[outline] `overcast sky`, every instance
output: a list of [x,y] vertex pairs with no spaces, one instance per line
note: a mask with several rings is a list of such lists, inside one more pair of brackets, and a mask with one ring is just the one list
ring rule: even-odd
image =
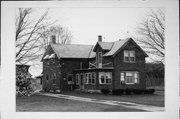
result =
[[90,44],[94,45],[97,41],[98,35],[102,35],[104,39],[102,40],[104,41],[111,42],[120,39],[126,38],[131,36],[132,35],[129,35],[134,33],[137,27],[137,24],[141,22],[149,11],[151,9],[147,8],[114,8],[110,7],[112,8],[51,8],[49,12],[49,14],[50,18],[54,20],[57,19],[59,24],[67,28],[71,32],[73,36],[72,43],[75,44]]
[[[137,26],[147,15],[151,8],[146,8],[138,7],[140,8],[114,7],[108,7],[110,8],[104,7],[93,8],[87,7],[79,7],[73,8],[69,7],[65,8],[58,7],[60,8],[50,8],[49,10],[48,19],[51,21],[58,20],[57,24],[58,24],[66,28],[70,31],[73,36],[72,41],[71,43],[76,44],[89,44],[93,45],[97,42],[98,35],[102,35],[104,39],[103,40],[103,41],[112,42],[121,39],[129,37],[133,34],[135,33]],[[37,8],[35,9],[34,10],[33,17],[37,18],[38,17],[44,13],[45,9],[41,9]]]

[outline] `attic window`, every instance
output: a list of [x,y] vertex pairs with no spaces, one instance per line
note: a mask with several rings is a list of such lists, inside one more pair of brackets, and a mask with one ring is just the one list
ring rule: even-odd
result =
[[130,50],[132,51],[124,50],[124,62],[129,62],[134,63],[135,61],[135,51]]

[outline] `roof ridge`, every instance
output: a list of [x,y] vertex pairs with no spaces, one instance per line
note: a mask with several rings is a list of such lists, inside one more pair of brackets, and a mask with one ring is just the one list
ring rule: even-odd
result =
[[113,42],[113,43],[110,50],[110,52],[113,46],[114,46],[115,42]]
[[88,57],[89,58],[93,49],[93,46],[92,46],[90,51]]
[[82,44],[63,44],[57,43],[55,44],[51,44],[54,45],[75,45],[88,46],[94,46],[94,45]]

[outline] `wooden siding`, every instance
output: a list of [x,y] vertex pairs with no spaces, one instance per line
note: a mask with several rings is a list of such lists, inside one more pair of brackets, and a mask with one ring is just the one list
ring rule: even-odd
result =
[[[114,87],[115,89],[128,88],[144,88],[146,87],[145,78],[145,57],[143,53],[141,52],[140,51],[137,47],[137,46],[130,42],[129,43],[129,44],[120,51],[114,58]],[[120,82],[120,71],[138,71],[139,73],[139,84],[127,85],[121,85]],[[134,50],[135,52],[135,63],[128,63],[124,62],[124,50]]]

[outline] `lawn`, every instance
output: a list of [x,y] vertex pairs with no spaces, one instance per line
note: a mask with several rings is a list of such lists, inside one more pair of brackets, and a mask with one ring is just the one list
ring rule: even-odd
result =
[[[127,108],[119,106],[113,106],[102,104],[93,103],[87,102],[77,101],[64,99],[54,98],[56,97],[51,97],[40,95],[31,95],[33,96],[25,97],[17,97],[16,100],[16,111],[19,112],[25,112],[23,111],[32,112],[59,112],[70,112],[68,111],[77,112],[105,112],[120,111],[118,112],[133,111],[135,112],[140,111],[144,111],[142,110]],[[102,97],[102,96],[103,95],[99,96]],[[103,96],[106,97],[108,96]]]
[[141,104],[156,106],[164,107],[164,91],[162,90],[158,91],[156,91],[155,94],[149,94],[151,95],[146,94],[136,95],[122,95],[120,96],[108,94],[109,95],[99,94],[92,94],[88,93],[76,92],[65,92],[62,94],[77,96],[91,98],[99,99],[104,100],[109,100],[120,101],[131,102]]

